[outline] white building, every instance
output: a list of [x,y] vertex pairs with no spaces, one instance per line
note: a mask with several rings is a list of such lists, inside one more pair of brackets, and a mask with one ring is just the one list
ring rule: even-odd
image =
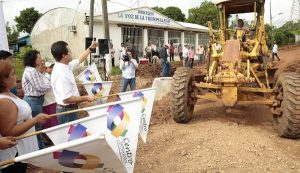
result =
[[[110,39],[113,44],[116,51],[115,57],[119,57],[119,51],[121,43],[129,42],[138,48],[139,52],[139,57],[141,57],[145,54],[144,50],[148,43],[160,45],[165,44],[174,43],[174,45],[183,44],[192,44],[190,45],[207,44],[209,37],[208,32],[208,28],[200,25],[175,21],[163,15],[148,7],[142,7],[108,14]],[[47,12],[38,20],[33,29],[31,35],[32,46],[41,52],[41,55],[47,58],[52,58],[50,50],[51,44],[59,40],[63,40],[67,42],[71,48],[74,57],[77,57],[85,48],[85,38],[88,37],[89,28],[87,18],[83,13],[67,8],[56,8]],[[104,31],[102,21],[102,16],[94,16],[94,31],[93,36],[99,39],[104,38]],[[119,58],[116,58],[116,64],[118,64]],[[98,54],[98,49],[96,54]]]

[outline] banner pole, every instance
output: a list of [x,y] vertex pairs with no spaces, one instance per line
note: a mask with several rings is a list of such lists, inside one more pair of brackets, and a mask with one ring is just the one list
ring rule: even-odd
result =
[[[77,112],[81,112],[89,110],[90,109],[82,108],[80,109],[79,109],[63,112],[54,114],[48,115],[48,117],[52,117],[64,115],[73,113]],[[35,132],[22,135],[16,137],[16,141],[17,140],[25,138],[36,135],[44,133],[42,129],[41,131],[37,131]],[[111,95],[99,97],[95,97],[98,98],[103,98],[113,96],[119,95],[117,94],[113,94]]]
[[114,96],[118,96],[120,94],[116,93],[118,94],[113,94],[105,96],[97,97],[96,96],[97,99],[102,98]]
[[22,135],[16,137],[16,140],[18,140],[32,136],[44,133],[42,130],[41,131],[37,131],[35,132]]
[[0,167],[10,164],[14,163],[16,161],[13,159],[9,159],[11,160],[5,160],[7,161],[0,162]]

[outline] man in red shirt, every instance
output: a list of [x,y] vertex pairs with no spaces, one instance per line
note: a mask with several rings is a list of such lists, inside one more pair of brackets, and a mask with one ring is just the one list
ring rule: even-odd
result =
[[170,48],[170,62],[174,61],[174,54],[175,46],[174,48],[173,43],[171,43],[169,50]]

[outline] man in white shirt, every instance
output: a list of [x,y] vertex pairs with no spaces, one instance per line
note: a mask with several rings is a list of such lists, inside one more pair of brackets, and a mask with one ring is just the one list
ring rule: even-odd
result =
[[185,68],[188,64],[187,65],[188,58],[188,54],[189,50],[188,49],[188,45],[184,45],[182,52],[183,61],[183,65]]
[[127,88],[128,85],[130,85],[130,87],[131,91],[135,90],[136,85],[135,82],[136,78],[135,77],[135,72],[138,67],[138,65],[137,61],[133,58],[132,59],[132,54],[131,52],[127,50],[126,54],[128,55],[123,57],[122,58],[120,61],[120,68],[122,71],[122,77],[121,88],[121,92],[125,92]]
[[[51,83],[57,104],[57,108],[56,109],[57,113],[62,112],[78,109],[77,104],[86,101],[93,101],[95,100],[94,96],[80,96],[75,80],[73,73],[73,70],[81,63],[86,60],[88,56],[97,46],[97,42],[93,41],[89,48],[84,51],[77,59],[72,60],[72,54],[71,50],[66,42],[62,41],[59,41],[52,44],[51,48],[51,52],[56,61],[52,72],[51,79]],[[72,121],[77,119],[77,113],[73,113],[68,115],[58,116],[58,122],[61,124]]]
[[276,56],[279,62],[280,60],[280,59],[278,55],[278,44],[277,46],[276,41],[272,42],[275,44],[273,44],[272,53],[272,61],[274,61],[274,57]]

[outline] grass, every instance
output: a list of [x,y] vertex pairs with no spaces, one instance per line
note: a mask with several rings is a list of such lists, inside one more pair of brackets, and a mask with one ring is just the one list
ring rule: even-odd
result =
[[113,76],[116,75],[122,74],[122,72],[119,67],[112,67],[111,75]]
[[23,73],[24,71],[23,60],[16,58],[15,57],[14,62],[15,69],[17,80],[21,80],[22,78]]

